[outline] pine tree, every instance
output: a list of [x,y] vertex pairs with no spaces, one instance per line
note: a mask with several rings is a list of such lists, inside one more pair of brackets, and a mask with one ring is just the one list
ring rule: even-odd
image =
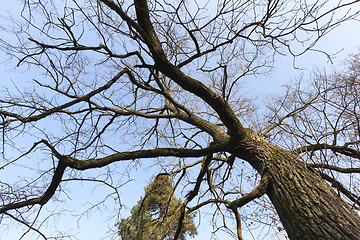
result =
[[[119,230],[119,234],[122,240],[138,239],[139,240],[152,239],[156,240],[165,239],[173,239],[178,225],[178,221],[180,213],[179,208],[183,202],[179,199],[173,196],[173,180],[166,175],[158,175],[145,189],[145,196],[140,198],[136,205],[131,210],[131,216],[122,219],[118,224]],[[192,237],[197,234],[196,228],[193,220],[195,216],[194,214],[188,216],[184,219],[182,231],[178,239],[184,240],[188,235]]]

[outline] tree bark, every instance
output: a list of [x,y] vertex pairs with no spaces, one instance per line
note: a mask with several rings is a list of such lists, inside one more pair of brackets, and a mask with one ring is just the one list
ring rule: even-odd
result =
[[269,178],[271,182],[267,194],[275,207],[282,223],[288,235],[291,240],[304,239],[310,240],[314,239],[318,240],[323,239],[336,239],[340,240],[349,239],[356,240],[360,239],[360,217],[332,188],[332,187],[315,172],[308,169],[305,163],[301,162],[297,155],[271,145],[263,140],[256,139],[249,137],[240,143],[237,150],[238,156],[246,160],[255,167],[262,176]]

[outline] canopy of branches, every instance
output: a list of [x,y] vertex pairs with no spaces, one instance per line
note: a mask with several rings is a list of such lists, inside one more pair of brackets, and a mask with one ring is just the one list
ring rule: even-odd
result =
[[[347,21],[359,20],[359,1],[309,1],[273,0],[246,1],[212,0],[208,1],[126,0],[52,1],[28,0],[21,2],[22,9],[3,19],[1,47],[9,62],[24,72],[18,79],[1,81],[0,109],[1,151],[0,202],[1,226],[9,227],[16,223],[24,227],[23,236],[64,239],[75,238],[72,231],[48,231],[52,222],[71,212],[72,198],[79,191],[97,191],[101,186],[107,189],[80,200],[91,206],[76,213],[81,218],[96,211],[109,210],[113,224],[119,223],[121,238],[130,239],[143,228],[147,239],[166,236],[176,239],[195,234],[194,217],[210,216],[204,223],[211,223],[214,235],[223,232],[236,239],[242,239],[244,229],[258,239],[272,236],[311,239],[360,239],[359,196],[360,148],[360,58],[357,53],[349,58],[344,70],[331,74],[316,70],[312,76],[294,81],[287,86],[284,94],[259,101],[242,87],[246,79],[271,72],[277,55],[290,55],[295,59],[308,51],[315,50],[328,56],[314,47],[330,31]],[[170,177],[160,187],[155,181],[146,188],[146,195],[134,207],[129,218],[121,219],[122,187],[131,180],[139,177],[137,169],[148,169],[152,175],[165,174]]]

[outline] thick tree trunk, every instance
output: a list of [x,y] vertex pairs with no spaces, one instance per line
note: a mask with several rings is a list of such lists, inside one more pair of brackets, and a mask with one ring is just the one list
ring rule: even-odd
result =
[[301,162],[296,155],[264,142],[253,138],[242,141],[237,155],[247,160],[265,177],[269,177],[271,181],[271,186],[268,191],[268,195],[279,215],[281,221],[288,235],[291,240],[300,239],[310,239],[325,240],[334,239],[343,240],[347,239],[360,240],[360,216],[347,204],[343,201],[327,182],[319,177],[316,173],[308,169],[305,163]]
[[272,182],[272,187],[268,194],[277,211],[290,239],[347,239],[360,240],[360,216],[348,206],[329,185],[314,172],[310,171],[304,163],[300,162],[296,156],[278,148],[273,148],[271,151],[271,158],[267,163],[268,174]]

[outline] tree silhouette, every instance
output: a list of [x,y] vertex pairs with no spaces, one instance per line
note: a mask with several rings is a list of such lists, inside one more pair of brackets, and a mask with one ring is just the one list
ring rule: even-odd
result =
[[[100,184],[112,192],[100,192],[82,200],[89,208],[77,213],[80,218],[97,210],[110,209],[114,222],[118,222],[122,204],[120,191],[124,184],[137,176],[134,169],[147,168],[155,175],[165,173],[175,182],[174,189],[181,194],[177,214],[169,214],[173,209],[163,210],[152,197],[144,199],[136,208],[146,211],[142,218],[167,223],[174,239],[181,238],[193,213],[210,216],[214,234],[223,231],[237,239],[242,239],[242,228],[250,231],[259,226],[268,228],[263,234],[286,234],[289,239],[360,239],[359,194],[360,124],[359,115],[359,58],[357,54],[348,61],[349,70],[332,74],[317,72],[313,77],[290,83],[284,95],[262,102],[257,101],[241,86],[244,79],[271,71],[277,55],[289,54],[295,59],[308,51],[322,52],[315,48],[316,43],[335,27],[346,21],[359,19],[359,1],[246,1],[189,1],[145,0],[123,1],[102,0],[76,1],[28,0],[24,2],[20,17],[9,17],[2,27],[1,49],[12,63],[26,71],[17,80],[1,82],[6,85],[0,96],[1,153],[0,198],[1,227],[16,222],[23,226],[25,235],[31,232],[43,238],[72,239],[73,235],[67,232],[46,233],[46,228],[65,214],[78,183],[89,186],[94,192]],[[154,233],[150,227],[146,236]],[[7,38],[10,32],[16,37]],[[172,225],[175,216],[177,223]]]

